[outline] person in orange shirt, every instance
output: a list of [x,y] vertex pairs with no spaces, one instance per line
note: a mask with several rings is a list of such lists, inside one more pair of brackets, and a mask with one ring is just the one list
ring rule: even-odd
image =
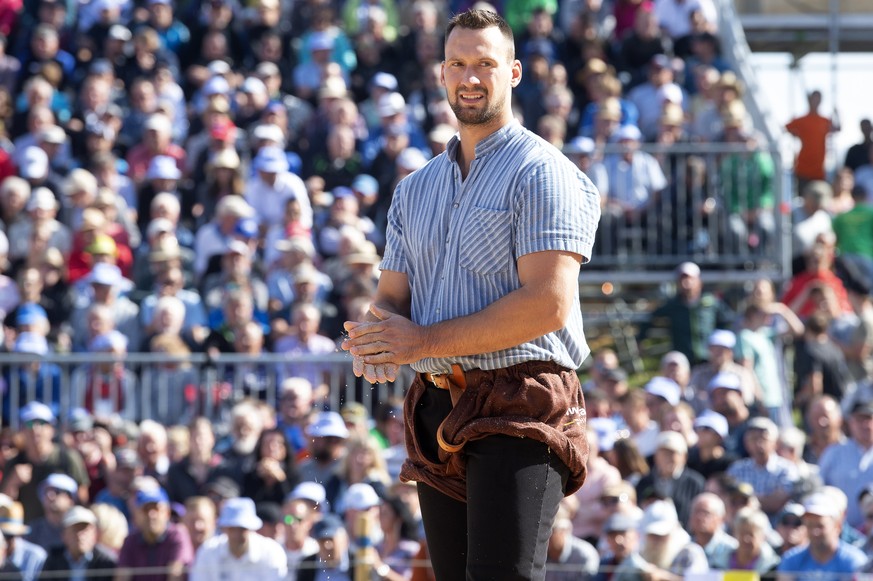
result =
[[836,111],[833,119],[822,116],[818,112],[822,98],[821,92],[817,90],[808,94],[809,112],[805,115],[791,120],[786,126],[786,130],[800,140],[801,147],[795,162],[795,175],[797,179],[797,193],[800,193],[809,181],[825,179],[826,138],[830,133],[839,131],[840,127],[836,118]]

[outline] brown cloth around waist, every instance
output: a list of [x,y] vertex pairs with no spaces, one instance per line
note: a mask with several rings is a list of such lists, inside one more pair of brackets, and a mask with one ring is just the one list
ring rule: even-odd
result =
[[[466,500],[464,443],[496,434],[535,439],[548,445],[568,468],[570,473],[565,495],[573,494],[583,484],[587,475],[588,448],[584,397],[576,373],[553,362],[534,361],[492,371],[480,370],[460,371],[466,388],[459,391],[457,400],[440,425],[440,436],[450,448],[460,450],[450,454],[440,441],[439,458],[436,462],[428,458],[423,450],[434,449],[432,443],[417,442],[416,418],[418,403],[429,386],[445,389],[424,374],[419,374],[408,391],[404,404],[407,457],[401,471],[401,480],[424,482],[452,497],[462,501]],[[447,381],[451,374],[436,376],[439,382]]]

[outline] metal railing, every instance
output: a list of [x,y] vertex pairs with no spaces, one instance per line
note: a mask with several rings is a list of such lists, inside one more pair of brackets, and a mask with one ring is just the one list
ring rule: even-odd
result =
[[18,426],[18,410],[27,402],[37,400],[52,406],[62,426],[67,422],[72,408],[84,407],[99,417],[109,417],[135,421],[153,419],[167,425],[183,423],[198,415],[206,416],[216,422],[224,422],[234,404],[247,397],[264,401],[276,408],[279,400],[282,382],[289,377],[303,377],[326,386],[326,399],[318,403],[338,411],[345,402],[358,401],[373,411],[378,404],[403,395],[412,378],[412,372],[406,368],[395,383],[373,385],[353,375],[350,357],[344,353],[321,356],[295,356],[267,353],[257,356],[226,354],[213,358],[203,354],[192,354],[183,358],[161,354],[131,353],[119,358],[106,354],[53,354],[43,357],[4,353],[0,355],[0,365],[3,397],[0,401],[0,414],[4,425]]
[[[781,156],[777,148],[765,143],[750,147],[743,144],[711,143],[687,143],[667,147],[651,144],[643,144],[639,150],[656,158],[667,180],[667,188],[648,202],[643,212],[628,215],[610,205],[609,201],[614,192],[613,184],[603,195],[607,202],[603,212],[591,263],[584,268],[580,282],[599,284],[603,282],[664,282],[673,278],[672,270],[680,262],[693,261],[709,272],[709,279],[729,282],[747,280],[751,271],[779,281],[790,272],[790,190],[786,189]],[[604,157],[622,154],[622,146],[610,145],[605,148]],[[770,197],[770,203],[762,207],[758,200],[763,196]]]

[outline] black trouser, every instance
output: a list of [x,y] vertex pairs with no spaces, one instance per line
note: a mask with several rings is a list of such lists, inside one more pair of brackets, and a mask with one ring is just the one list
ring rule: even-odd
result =
[[[460,502],[423,483],[417,484],[430,558],[438,581],[495,581],[540,580],[544,579],[547,548],[553,522],[568,476],[568,469],[544,444],[535,440],[496,435],[465,444],[466,464],[467,503]],[[430,386],[420,400],[416,413],[416,428],[421,444],[432,443],[434,448],[423,450],[429,458],[435,459],[437,448],[435,436],[438,425],[451,409],[450,393]]]

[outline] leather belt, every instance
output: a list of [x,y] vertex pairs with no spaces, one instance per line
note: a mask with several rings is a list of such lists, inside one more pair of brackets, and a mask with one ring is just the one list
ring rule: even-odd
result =
[[[466,377],[463,369],[457,364],[453,364],[451,373],[440,374],[422,373],[422,379],[437,388],[449,391],[451,399],[452,405],[456,405],[467,386]],[[465,441],[463,440],[456,444],[452,444],[446,441],[443,436],[443,428],[448,416],[439,424],[436,434],[437,442],[441,449],[449,453],[457,453],[463,448]]]
[[424,373],[422,375],[424,380],[430,383],[437,388],[451,391],[453,387],[462,391],[467,387],[465,374],[462,368],[457,364],[453,364],[451,373],[440,374]]

